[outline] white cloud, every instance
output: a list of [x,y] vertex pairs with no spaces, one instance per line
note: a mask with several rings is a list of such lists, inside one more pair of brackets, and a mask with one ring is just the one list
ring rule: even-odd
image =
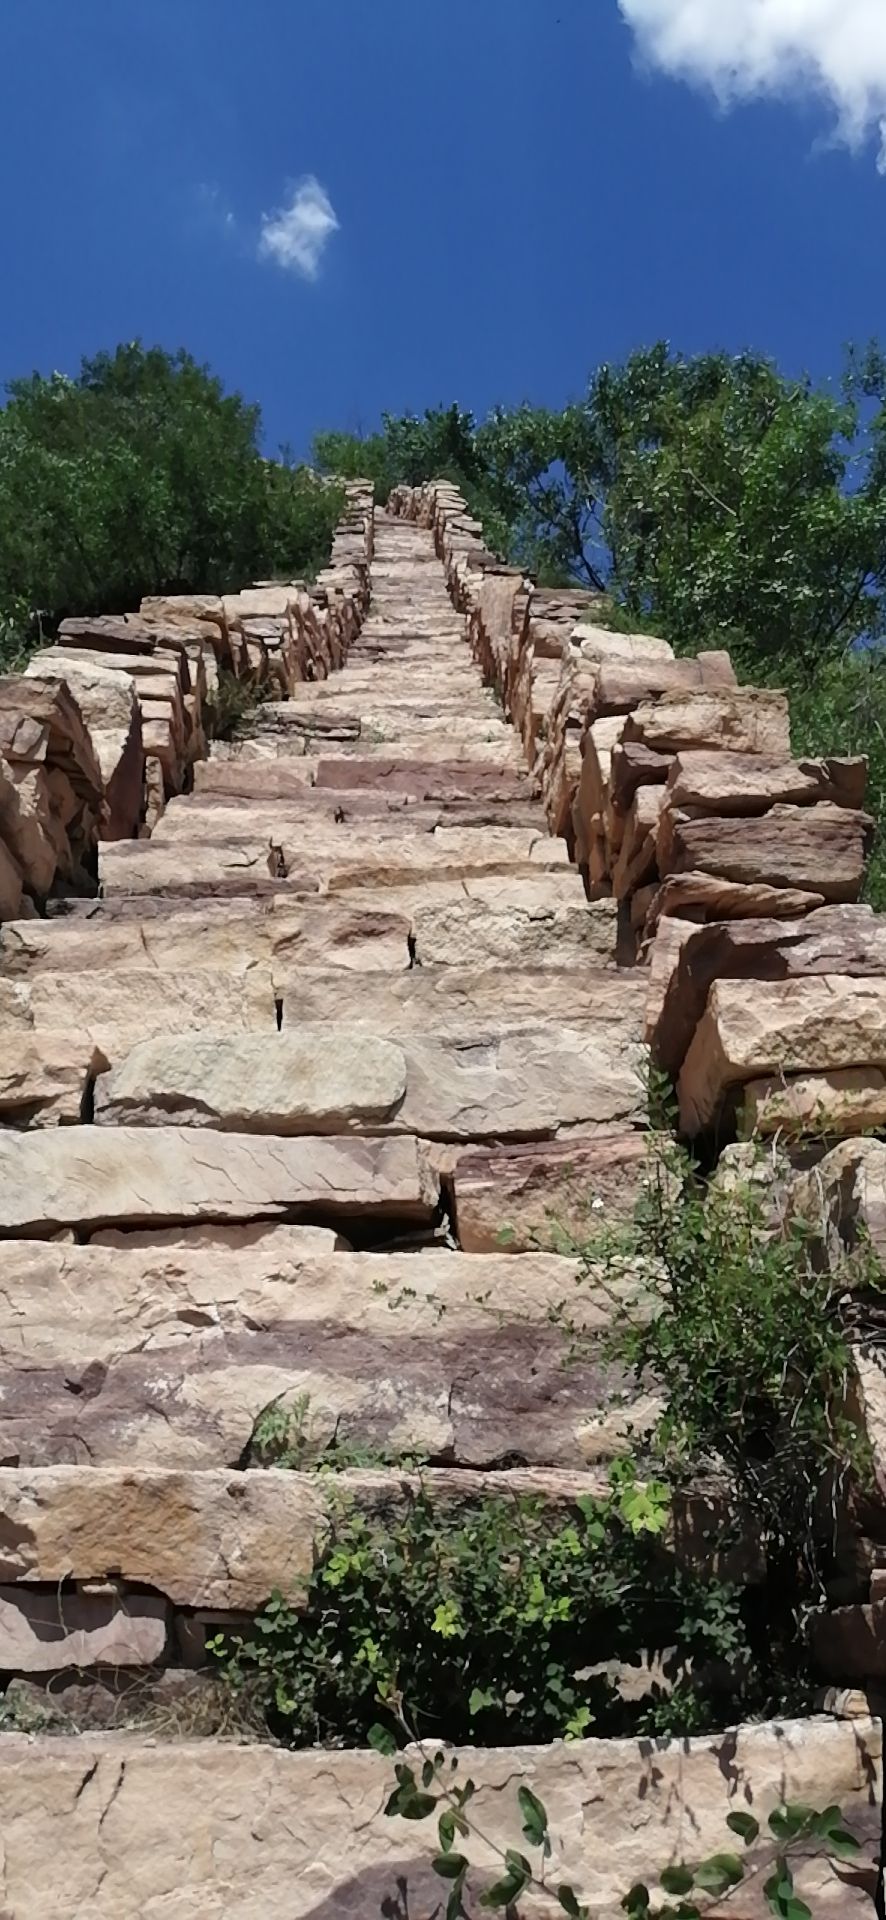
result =
[[886,175],[886,0],[618,0],[620,11],[635,34],[639,52],[653,64],[673,76],[711,87],[723,105],[761,96],[793,96],[812,93],[829,101],[835,113],[838,137],[855,150],[871,137],[879,139],[878,169]]
[[273,213],[262,216],[259,244],[259,257],[273,261],[283,269],[297,273],[310,280],[317,278],[324,253],[332,234],[339,229],[339,222],[327,193],[315,176],[307,174],[291,188],[289,202]]

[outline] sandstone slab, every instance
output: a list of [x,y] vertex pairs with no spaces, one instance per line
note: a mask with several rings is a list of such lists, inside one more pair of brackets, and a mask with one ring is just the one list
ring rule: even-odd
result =
[[6,1243],[0,1330],[0,1458],[6,1466],[80,1464],[200,1469],[274,1462],[250,1453],[255,1423],[269,1405],[300,1410],[293,1426],[305,1468],[335,1457],[336,1443],[414,1452],[470,1467],[523,1464],[580,1467],[620,1449],[626,1406],[637,1402],[626,1375],[590,1342],[579,1363],[563,1368],[563,1335],[551,1320],[563,1304],[588,1336],[606,1332],[620,1303],[639,1296],[639,1278],[628,1272],[620,1283],[554,1255],[473,1258],[445,1252],[369,1255],[262,1244],[215,1252],[211,1263],[193,1246],[129,1244],[119,1235],[114,1246],[65,1247],[32,1242]]
[[813,807],[777,805],[759,817],[692,816],[665,806],[660,814],[657,836],[657,859],[660,874],[709,872],[736,884],[759,884],[818,892],[827,901],[852,903],[858,899],[874,828],[869,816],[845,807],[822,803]]
[[772,982],[757,982],[750,991],[746,982],[719,979],[710,990],[707,1005],[683,1063],[679,1081],[681,1126],[694,1134],[713,1122],[730,1088],[745,1081],[781,1074],[823,1072],[857,1066],[886,1067],[886,980],[851,979],[841,975],[823,975]]
[[437,1190],[415,1142],[409,1138],[372,1141],[341,1138],[277,1139],[171,1127],[158,1129],[74,1127],[0,1135],[0,1233],[46,1235],[65,1227],[145,1226],[194,1221],[248,1221],[263,1217],[350,1216],[430,1220],[436,1207]]
[[71,1594],[60,1588],[51,1594],[29,1592],[25,1587],[0,1587],[0,1660],[4,1669],[25,1673],[40,1673],[93,1666],[143,1668],[161,1660],[166,1650],[168,1626],[166,1602],[147,1595],[128,1597],[123,1603],[111,1589],[107,1594]]
[[[440,1889],[421,1830],[381,1812],[390,1787],[390,1762],[371,1752],[298,1753],[275,1747],[187,1741],[174,1744],[127,1736],[36,1737],[9,1734],[0,1745],[0,1787],[4,1803],[5,1899],[13,1913],[52,1913],[62,1920],[143,1920],[168,1908],[184,1920],[374,1920],[399,1905],[418,1917],[438,1906]],[[819,1720],[741,1727],[735,1732],[677,1742],[603,1740],[463,1753],[459,1773],[476,1781],[477,1825],[500,1850],[513,1843],[513,1804],[519,1783],[529,1784],[548,1809],[554,1846],[550,1878],[577,1884],[594,1920],[610,1920],[631,1882],[655,1879],[667,1864],[721,1849],[726,1816],[739,1802],[764,1818],[785,1799],[840,1806],[851,1829],[865,1828],[865,1861],[874,1861],[881,1789],[880,1722]],[[842,1873],[807,1862],[798,1869],[798,1891],[824,1920],[869,1920],[871,1894]],[[499,1863],[487,1843],[472,1847],[471,1906]]]
[[64,1033],[40,1033],[15,1032],[4,1034],[0,1050],[0,1124],[19,1126],[54,1126],[79,1122],[92,1077],[107,1066],[106,1056],[86,1037]]
[[30,1029],[47,1039],[51,1033],[77,1034],[88,1053],[95,1049],[109,1060],[116,1060],[142,1039],[223,1026],[231,1031],[276,1030],[276,1003],[270,967],[257,961],[234,972],[202,968],[176,975],[165,974],[151,967],[137,967],[112,973],[80,971],[64,972],[37,971],[25,979],[0,980],[0,1033],[13,1032],[22,1042]]
[[781,692],[743,687],[731,691],[695,693],[682,699],[666,697],[636,708],[625,720],[623,738],[635,740],[659,752],[678,754],[695,749],[761,754],[782,759],[790,758],[790,724],[787,697]]
[[648,1135],[628,1131],[540,1144],[465,1151],[458,1156],[448,1180],[453,1193],[458,1241],[465,1252],[488,1255],[496,1251],[520,1254],[534,1248],[559,1250],[585,1246],[601,1233],[630,1221],[643,1189],[649,1158]]
[[679,948],[679,956],[669,977],[659,1014],[648,1034],[657,1062],[672,1074],[678,1072],[704,1009],[710,987],[719,979],[776,980],[822,974],[871,977],[886,976],[886,927],[867,906],[828,906],[812,912],[793,923],[765,918],[750,918],[691,928]]
[[597,1031],[557,1023],[539,1026],[524,1018],[513,1033],[497,1031],[490,1011],[479,1031],[431,1039],[399,1034],[396,1041],[338,1023],[256,1038],[227,1039],[222,1033],[140,1045],[97,1085],[95,1117],[99,1125],[178,1126],[280,1136],[361,1131],[390,1131],[439,1140],[503,1139],[553,1136],[563,1128],[641,1121],[645,1110],[642,1044],[621,1029]]

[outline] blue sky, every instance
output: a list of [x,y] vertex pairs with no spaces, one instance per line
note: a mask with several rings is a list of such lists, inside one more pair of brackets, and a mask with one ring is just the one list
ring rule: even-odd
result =
[[[262,406],[269,449],[287,439],[302,453],[321,426],[370,427],[381,413],[457,400],[481,413],[496,401],[560,402],[580,391],[589,368],[664,335],[685,349],[762,347],[792,371],[837,372],[844,340],[886,331],[886,178],[877,170],[878,121],[886,116],[886,0],[762,0],[773,31],[750,46],[748,0],[304,0],[2,0],[0,42],[5,104],[0,129],[4,286],[0,315],[0,376],[55,368],[75,372],[81,355],[132,337],[188,348]],[[808,4],[809,34],[788,45],[779,16],[799,17]]]

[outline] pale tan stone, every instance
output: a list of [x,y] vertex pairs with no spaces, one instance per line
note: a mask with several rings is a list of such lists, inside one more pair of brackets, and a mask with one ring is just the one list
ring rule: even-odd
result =
[[[371,1255],[264,1244],[222,1251],[209,1263],[198,1246],[133,1244],[118,1234],[114,1246],[62,1247],[39,1242],[6,1243],[0,1324],[0,1447],[4,1461],[31,1466],[79,1464],[201,1469],[243,1464],[260,1414],[271,1405],[294,1408],[304,1467],[313,1466],[337,1440],[449,1458],[460,1465],[481,1467],[515,1454],[532,1464],[577,1467],[625,1448],[624,1413],[636,1400],[631,1380],[592,1340],[607,1331],[625,1301],[639,1299],[639,1279],[629,1270],[620,1278],[554,1255],[480,1258],[441,1252]],[[553,1318],[566,1305],[589,1342],[568,1373],[563,1366],[563,1340]]]
[[886,981],[828,975],[755,983],[725,980],[715,982],[709,994],[707,1006],[685,1058],[679,1080],[681,1126],[694,1133],[712,1122],[727,1091],[737,1083],[778,1074],[829,1071],[854,1066],[886,1066]]
[[[283,1033],[299,1032],[304,1024],[338,1024],[343,1029],[361,1028],[396,1039],[446,1036],[460,1042],[470,1038],[494,1038],[508,1032],[538,1031],[549,1025],[553,1036],[558,1026],[593,1028],[599,1039],[611,1036],[613,1048],[622,1050],[626,1040],[642,1040],[645,977],[634,972],[567,968],[563,966],[495,966],[491,964],[468,966],[422,964],[397,974],[376,972],[335,977],[328,969],[292,967],[285,980],[283,992]],[[425,950],[420,934],[417,942],[420,959]]]
[[37,971],[25,980],[0,981],[0,1030],[31,1028],[42,1034],[75,1032],[112,1062],[142,1040],[172,1033],[187,1033],[221,1026],[234,1031],[276,1030],[276,1003],[270,968],[258,961],[237,971],[199,969],[173,976],[148,967],[135,967],[118,973]]
[[408,1065],[401,1049],[385,1039],[332,1027],[231,1039],[221,1031],[149,1041],[136,1046],[97,1086],[95,1117],[98,1124],[183,1125],[282,1135],[337,1132],[392,1120],[407,1092]]
[[73,1127],[0,1135],[0,1233],[40,1232],[71,1226],[145,1225],[206,1220],[232,1221],[310,1213],[340,1217],[367,1215],[426,1220],[434,1215],[437,1188],[412,1139],[364,1140],[331,1137],[288,1140],[169,1127],[160,1129]]
[[123,971],[152,969],[165,978],[164,990],[172,999],[179,989],[168,977],[217,970],[238,975],[254,961],[269,966],[276,985],[295,969],[402,970],[408,968],[411,919],[405,906],[389,913],[363,903],[302,902],[281,894],[259,902],[198,900],[174,902],[174,909],[155,914],[138,909],[122,917],[99,904],[87,916],[18,922],[0,927],[0,965],[6,976],[24,977],[38,971],[52,974],[94,971],[116,975]]
[[[80,1737],[5,1735],[0,1747],[0,1787],[4,1804],[5,1898],[11,1912],[53,1914],[63,1920],[142,1920],[166,1908],[185,1920],[373,1920],[405,1901],[417,1920],[440,1905],[440,1882],[433,1872],[424,1826],[383,1815],[391,1783],[391,1761],[370,1751],[325,1753],[192,1740],[175,1743],[106,1733]],[[595,1920],[613,1920],[627,1887],[639,1880],[654,1884],[664,1866],[721,1852],[727,1814],[751,1809],[761,1822],[785,1800],[839,1805],[849,1828],[864,1833],[866,1862],[875,1859],[881,1778],[880,1721],[812,1719],[750,1726],[684,1741],[601,1740],[461,1753],[457,1778],[476,1781],[476,1824],[487,1838],[471,1844],[470,1906],[500,1866],[499,1850],[514,1845],[514,1808],[519,1784],[529,1785],[548,1810],[553,1845],[548,1880],[575,1884]],[[862,1878],[815,1860],[797,1866],[797,1891],[823,1920],[869,1920],[872,1894]],[[405,1755],[418,1771],[422,1756]]]
[[496,874],[537,865],[543,869],[568,868],[568,854],[562,843],[523,829],[438,829],[433,833],[372,836],[351,830],[338,836],[340,847],[312,831],[309,852],[303,830],[289,838],[283,826],[278,837],[200,843],[177,840],[168,846],[161,841],[104,844],[100,850],[100,877],[105,895],[181,891],[185,884],[194,892],[198,883],[247,887],[273,877],[287,878],[304,889],[332,892],[376,886],[401,885],[416,879]]
[[783,1131],[788,1135],[800,1133],[828,1136],[859,1133],[867,1129],[886,1127],[886,1073],[876,1068],[860,1067],[826,1072],[763,1078],[750,1082],[744,1089],[742,1105],[742,1129],[747,1133],[769,1134]]
[[65,1593],[61,1588],[54,1594],[35,1594],[22,1587],[1,1587],[0,1592],[0,1658],[4,1669],[30,1673],[43,1673],[77,1666],[146,1667],[161,1659],[167,1646],[167,1603],[151,1596],[134,1595],[123,1601],[110,1592],[107,1596]]
[[0,1123],[7,1125],[53,1126],[80,1121],[85,1094],[92,1078],[107,1066],[106,1056],[86,1037],[63,1031],[56,1033],[15,1032],[4,1035],[0,1048]]
[[783,759],[790,758],[790,728],[787,696],[777,691],[744,687],[726,691],[693,693],[682,698],[664,697],[648,705],[641,705],[624,720],[624,739],[637,740],[658,751],[680,753],[694,749],[764,754]]

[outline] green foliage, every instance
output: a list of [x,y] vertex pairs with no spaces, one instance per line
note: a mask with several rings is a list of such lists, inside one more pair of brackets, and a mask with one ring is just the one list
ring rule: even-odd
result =
[[[539,1856],[537,1866],[514,1848],[501,1849],[478,1828],[470,1807],[476,1791],[473,1780],[457,1783],[458,1757],[438,1751],[431,1756],[422,1745],[423,1762],[420,1787],[414,1769],[403,1761],[395,1767],[395,1786],[385,1806],[386,1815],[419,1822],[436,1816],[440,1851],[432,1859],[433,1869],[448,1888],[446,1920],[472,1920],[465,1902],[470,1861],[464,1852],[455,1850],[456,1835],[462,1843],[478,1836],[501,1860],[506,1870],[479,1895],[479,1909],[506,1910],[527,1890],[551,1894],[545,1868],[553,1850],[546,1807],[524,1784],[516,1792],[524,1842]],[[734,1851],[719,1851],[693,1866],[680,1862],[667,1866],[659,1876],[659,1886],[668,1899],[664,1905],[645,1883],[636,1882],[620,1903],[629,1920],[703,1920],[704,1909],[691,1895],[727,1896],[737,1887],[755,1880],[767,1866],[773,1867],[761,1891],[767,1911],[778,1920],[815,1920],[810,1907],[796,1895],[790,1856],[793,1849],[834,1861],[856,1857],[860,1850],[858,1840],[845,1828],[840,1808],[831,1805],[821,1813],[798,1803],[787,1803],[769,1815],[768,1827],[779,1847],[773,1862],[769,1852],[756,1865]],[[558,1906],[570,1920],[589,1920],[590,1910],[573,1884],[561,1883],[555,1889]],[[760,1823],[747,1812],[729,1814],[727,1824],[748,1849],[760,1839]]]
[[341,493],[303,468],[267,461],[259,453],[260,411],[232,393],[184,351],[173,355],[134,343],[85,361],[76,380],[57,374],[12,381],[0,420],[0,661],[34,642],[38,614],[49,627],[63,614],[131,610],[146,593],[231,590],[281,571],[290,578],[324,563],[341,505]]
[[867,1455],[846,1401],[852,1362],[838,1304],[848,1287],[882,1288],[882,1276],[869,1248],[863,1244],[835,1271],[823,1270],[810,1224],[799,1219],[769,1217],[766,1183],[751,1179],[700,1184],[687,1154],[667,1140],[651,1154],[648,1185],[637,1214],[633,1244],[650,1268],[653,1309],[639,1324],[620,1328],[615,1342],[643,1380],[656,1379],[666,1405],[654,1440],[672,1479],[724,1472],[738,1508],[738,1531],[752,1527],[770,1566],[772,1594],[791,1610],[818,1601],[831,1542],[822,1518],[824,1494],[834,1514],[849,1476],[866,1471]]
[[[481,1496],[456,1506],[434,1498],[419,1477],[376,1513],[360,1510],[334,1480],[331,1530],[316,1563],[306,1607],[299,1613],[278,1593],[258,1618],[252,1636],[219,1648],[234,1687],[247,1686],[277,1734],[291,1742],[384,1743],[399,1733],[399,1702],[406,1699],[417,1724],[441,1730],[447,1738],[499,1744],[581,1737],[591,1725],[618,1731],[638,1722],[637,1713],[622,1702],[603,1662],[636,1659],[640,1650],[680,1648],[680,1659],[726,1660],[740,1673],[750,1664],[740,1595],[676,1567],[660,1538],[668,1517],[667,1489],[655,1484],[640,1489],[631,1468],[622,1462],[605,1497],[580,1499],[569,1512],[534,1499]],[[670,1728],[681,1731],[717,1717],[700,1679],[698,1697],[677,1694]]]

